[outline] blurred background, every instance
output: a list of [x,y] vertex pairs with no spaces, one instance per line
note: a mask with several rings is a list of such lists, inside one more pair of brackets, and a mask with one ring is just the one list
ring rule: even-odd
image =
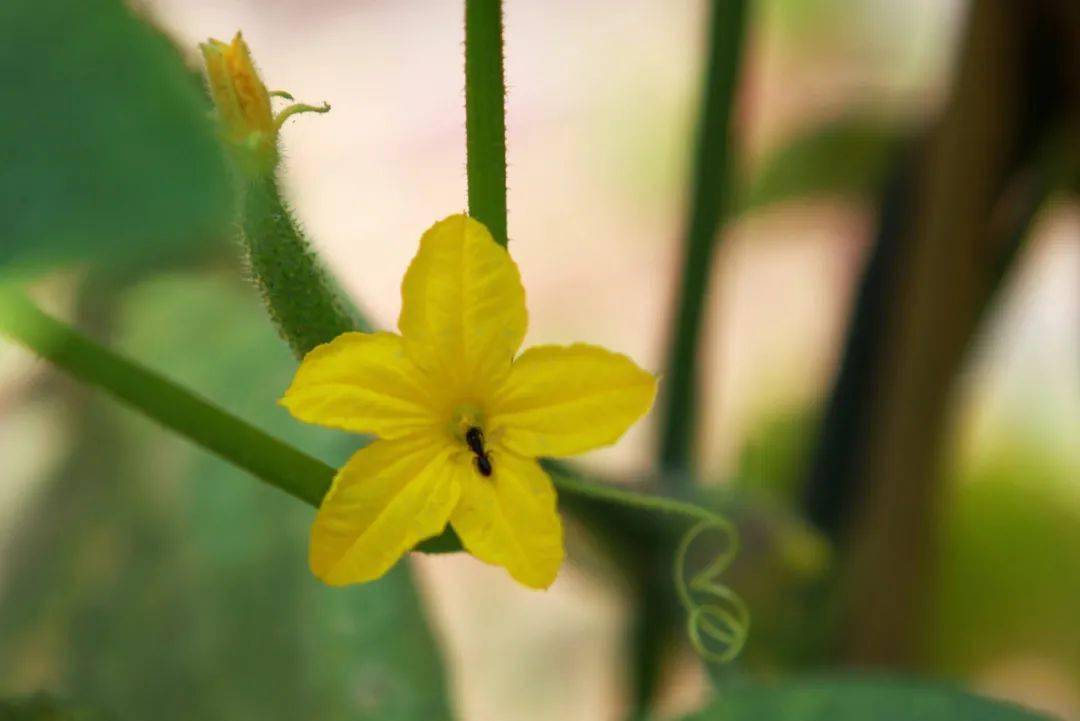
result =
[[[962,0],[758,0],[750,5],[732,134],[740,152],[734,195],[710,273],[701,348],[699,474],[742,525],[746,548],[730,580],[755,613],[751,641],[735,672],[770,677],[843,665],[899,667],[1080,720],[1080,203],[1058,167],[1075,154],[1080,25],[1011,22],[995,37],[995,11]],[[154,426],[5,341],[0,342],[0,694],[52,690],[134,718],[321,719],[622,719],[644,692],[660,718],[676,718],[706,701],[710,679],[674,631],[651,680],[643,680],[634,630],[644,612],[632,578],[583,529],[570,535],[571,560],[550,592],[534,594],[468,556],[415,556],[380,583],[342,590],[323,588],[306,571],[306,538],[313,511]],[[529,293],[529,344],[586,340],[627,353],[648,369],[664,370],[676,292],[710,3],[697,0],[510,0],[506,4],[510,245]],[[344,289],[381,327],[394,326],[401,276],[424,228],[466,206],[461,3],[426,0],[145,0],[138,9],[165,29],[196,68],[198,42],[242,29],[268,85],[334,110],[291,120],[284,131],[284,184],[299,218]],[[298,425],[274,404],[296,368],[244,277],[238,246],[226,238],[158,255],[149,228],[136,262],[56,264],[37,277],[34,297],[93,336],[335,464],[355,449],[355,438]],[[616,446],[582,459],[583,466],[617,478],[654,479],[659,413],[654,412]]]

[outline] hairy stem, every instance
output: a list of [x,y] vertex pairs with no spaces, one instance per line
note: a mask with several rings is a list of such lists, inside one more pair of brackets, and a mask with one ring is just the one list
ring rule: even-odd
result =
[[501,0],[465,0],[465,53],[468,204],[470,215],[486,225],[497,243],[504,246],[508,243],[507,228],[505,113],[505,89],[503,65],[503,32]]
[[713,0],[712,5],[707,64],[684,240],[684,256],[677,309],[669,353],[667,382],[661,408],[663,434],[660,446],[660,465],[675,487],[686,487],[691,481],[697,416],[698,360],[703,311],[718,231],[730,196],[732,149],[730,126],[745,31],[747,4],[746,0]]

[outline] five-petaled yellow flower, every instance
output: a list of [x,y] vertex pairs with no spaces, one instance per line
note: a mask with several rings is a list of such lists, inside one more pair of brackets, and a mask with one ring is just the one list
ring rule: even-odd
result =
[[514,579],[533,588],[547,588],[553,581],[564,557],[563,536],[553,484],[535,457],[570,455],[611,444],[652,406],[657,380],[626,357],[592,345],[536,346],[515,357],[527,329],[525,296],[516,264],[480,222],[459,214],[437,223],[425,233],[403,280],[399,333],[346,333],[308,353],[281,402],[299,420],[380,437],[356,453],[338,473],[318,512],[311,534],[310,565],[315,575],[329,584],[340,585],[377,579],[419,542],[442,532],[449,521],[468,551],[481,560],[505,567]]

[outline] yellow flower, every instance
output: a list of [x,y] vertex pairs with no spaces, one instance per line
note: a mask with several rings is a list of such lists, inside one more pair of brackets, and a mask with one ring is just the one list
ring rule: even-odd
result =
[[253,62],[250,50],[238,31],[230,44],[213,39],[200,45],[204,59],[210,93],[218,114],[224,136],[237,146],[251,151],[259,170],[272,169],[277,159],[277,136],[282,123],[291,115],[301,112],[326,112],[331,108],[326,104],[320,107],[302,104],[292,104],[276,114],[272,110],[270,98],[275,95],[292,101],[292,96],[282,91],[269,92],[261,80]]
[[515,357],[528,327],[524,293],[516,264],[481,223],[459,214],[435,224],[424,235],[403,280],[399,333],[346,333],[306,355],[281,403],[299,420],[380,437],[357,453],[340,470],[317,515],[311,534],[310,564],[314,574],[333,586],[378,579],[419,542],[442,532],[449,521],[467,551],[483,561],[505,567],[514,579],[536,589],[552,584],[565,554],[553,483],[535,459],[539,456],[567,456],[614,443],[653,403],[657,380],[624,356],[587,344],[535,346]]

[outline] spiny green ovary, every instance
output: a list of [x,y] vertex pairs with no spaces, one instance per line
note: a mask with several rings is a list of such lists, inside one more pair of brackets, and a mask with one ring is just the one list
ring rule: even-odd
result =
[[274,177],[264,177],[250,184],[245,193],[242,223],[243,237],[249,256],[252,274],[259,285],[272,318],[282,335],[299,358],[316,346],[357,328],[334,291],[332,283],[303,237],[282,200]]

